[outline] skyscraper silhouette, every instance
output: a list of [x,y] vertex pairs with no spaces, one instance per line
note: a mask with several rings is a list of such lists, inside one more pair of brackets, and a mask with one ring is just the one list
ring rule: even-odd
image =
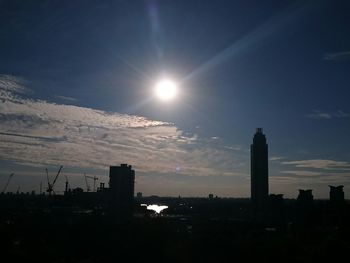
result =
[[253,139],[253,143],[251,146],[251,199],[254,211],[256,214],[260,214],[264,212],[266,205],[268,197],[268,146],[266,142],[266,138],[262,131],[262,128],[257,128],[256,132]]
[[109,181],[111,196],[112,198],[113,210],[119,214],[130,215],[132,214],[134,198],[134,191],[135,171],[133,170],[131,165],[123,164],[119,166],[110,166]]

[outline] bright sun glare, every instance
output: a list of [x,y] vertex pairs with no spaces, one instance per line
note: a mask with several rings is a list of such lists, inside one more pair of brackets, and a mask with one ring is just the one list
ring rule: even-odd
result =
[[165,79],[158,82],[155,87],[155,92],[158,98],[164,101],[168,101],[172,99],[176,96],[177,92],[177,87],[176,83],[170,80],[166,79]]

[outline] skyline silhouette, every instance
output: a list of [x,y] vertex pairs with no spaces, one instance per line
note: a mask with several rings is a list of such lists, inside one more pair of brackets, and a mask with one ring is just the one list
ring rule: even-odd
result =
[[347,259],[350,246],[350,88],[350,1],[346,0],[219,0],[97,0],[90,1],[34,0],[0,0],[0,232],[1,262],[41,263],[170,262],[182,263],[203,262],[223,263],[232,262],[339,262]]
[[350,0],[272,0],[266,1],[250,0],[102,0],[96,1],[28,0],[0,0],[0,232],[1,262],[69,263],[152,262],[223,262],[334,262],[347,260],[350,244],[350,88]]
[[[145,195],[174,196],[206,196],[210,193],[222,197],[250,197],[250,155],[251,133],[257,127],[264,127],[269,139],[269,192],[283,193],[285,198],[297,198],[298,189],[312,189],[314,199],[329,199],[329,185],[343,185],[345,190],[350,188],[350,143],[347,132],[350,128],[349,88],[350,36],[348,32],[350,2],[346,1],[284,1],[272,0],[267,3],[225,0],[215,3],[211,1],[107,0],[100,2],[74,3],[51,0],[39,0],[34,2],[3,0],[0,4],[0,185],[4,187],[10,174],[14,173],[7,190],[14,192],[40,191],[46,184],[45,168],[56,172],[63,165],[62,174],[55,183],[56,190],[64,191],[67,177],[72,188],[86,189],[85,173],[108,185],[108,166],[123,163],[131,163],[138,173],[135,191]],[[87,178],[88,184],[93,188],[93,179]],[[349,191],[345,191],[345,198],[349,200]]]
[[[250,193],[250,199],[252,203],[253,210],[258,214],[263,214],[268,206],[269,198],[270,201],[282,199],[284,194],[269,194],[269,169],[268,146],[265,134],[263,132],[263,128],[256,128],[256,132],[253,137],[253,142],[250,148],[250,161],[251,165],[250,176],[250,182],[251,186]],[[132,165],[122,164],[119,166],[109,166],[109,188],[106,188],[104,182],[100,182],[100,187],[96,188],[96,182],[99,178],[95,176],[93,177],[84,174],[86,186],[85,192],[91,191],[87,178],[93,179],[94,187],[93,192],[99,191],[106,194],[114,206],[116,211],[121,210],[130,210],[133,205],[133,201],[135,197],[142,198],[143,194],[139,191],[135,196],[135,171],[131,169]],[[329,200],[334,203],[344,202],[344,195],[343,185],[335,186],[329,185]],[[50,195],[55,193],[54,187],[63,167],[61,165],[52,182],[50,180],[47,167],[45,168],[47,179],[47,188],[43,191],[41,181],[39,195],[45,195],[45,191]],[[298,189],[299,193],[295,199],[302,202],[311,202],[314,198],[312,193],[313,189]],[[71,189],[68,178],[66,175],[65,187],[64,191],[56,191],[65,195],[80,192],[84,192],[84,188],[78,187]],[[11,173],[8,178],[1,194],[8,194],[14,193],[6,191],[12,178],[15,173]],[[213,200],[214,195],[210,192],[207,197]],[[38,194],[33,190],[26,193],[33,195]],[[25,194],[17,189],[16,194]],[[157,196],[153,194],[149,196]]]

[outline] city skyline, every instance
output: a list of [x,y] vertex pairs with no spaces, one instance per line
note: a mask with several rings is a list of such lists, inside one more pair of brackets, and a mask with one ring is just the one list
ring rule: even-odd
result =
[[[300,189],[313,189],[313,197],[328,199],[330,185],[344,185],[345,198],[349,198],[350,186],[350,142],[347,137],[350,126],[349,90],[350,36],[348,27],[350,3],[343,1],[304,1],[273,1],[266,3],[239,1],[222,1],[220,5],[212,5],[210,1],[136,1],[105,1],[101,3],[63,3],[59,1],[40,1],[33,3],[2,1],[0,5],[0,159],[0,185],[4,186],[9,175],[15,173],[7,190],[38,191],[40,182],[45,182],[45,167],[54,172],[63,164],[62,174],[69,176],[72,186],[84,186],[84,173],[99,176],[103,182],[108,182],[108,167],[129,162],[137,172],[135,192],[165,196],[206,196],[210,193],[223,197],[250,197],[250,146],[255,127],[263,127],[269,141],[269,179],[270,193],[283,194],[288,198],[296,198]],[[164,76],[171,77],[179,86],[178,97],[168,102],[157,100],[153,94],[153,85]],[[56,186],[63,190],[65,181],[60,177]]]

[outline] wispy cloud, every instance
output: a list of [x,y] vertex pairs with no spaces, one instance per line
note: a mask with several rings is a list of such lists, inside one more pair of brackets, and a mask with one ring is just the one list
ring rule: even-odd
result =
[[14,93],[25,93],[31,90],[25,87],[25,83],[26,81],[22,78],[10,75],[2,74],[0,74],[0,91],[2,90],[3,92],[6,91]]
[[270,177],[271,183],[281,185],[281,183],[289,186],[293,185],[295,186],[308,185],[312,187],[316,185],[322,185],[324,190],[325,185],[329,184],[336,185],[348,185],[348,180],[350,173],[326,173],[307,171],[302,171],[292,170],[290,171],[285,171],[281,172],[281,175],[277,176]]
[[[217,140],[200,138],[194,134],[187,134],[180,130],[173,123],[152,120],[139,116],[107,112],[90,108],[51,103],[46,101],[29,99],[13,94],[22,88],[12,83],[18,83],[16,77],[10,81],[8,77],[2,79],[0,90],[0,137],[0,159],[5,160],[11,160],[18,163],[32,166],[55,165],[61,164],[70,167],[104,169],[110,165],[122,163],[131,163],[139,172],[154,173],[175,173],[187,175],[203,175],[242,176],[242,171],[237,171],[240,162],[238,154],[226,149],[218,144]],[[5,84],[10,82],[10,87]]]
[[[344,161],[340,161],[324,159],[310,159],[308,160],[287,161],[281,162],[280,173],[275,176],[271,176],[271,182],[280,186],[284,184],[289,187],[292,185],[299,187],[303,186],[312,188],[318,185],[326,190],[325,185],[329,184],[336,185],[342,184],[343,185],[348,185],[348,180],[350,173],[350,162]],[[321,188],[318,188],[319,192]]]
[[302,170],[295,170],[291,171],[283,171],[280,173],[287,174],[297,176],[299,176],[304,177],[304,176],[308,177],[309,176],[313,176],[313,177],[322,175],[322,173],[318,172]]
[[287,165],[292,165],[298,168],[309,168],[313,169],[334,170],[350,170],[350,162],[343,161],[339,161],[323,159],[312,159],[310,160],[287,161],[281,163]]
[[345,112],[341,110],[336,111],[332,112],[329,112],[317,110],[313,110],[312,113],[307,114],[306,117],[314,119],[326,119],[341,118],[349,118],[350,116],[350,114]]
[[268,159],[271,161],[278,161],[283,159],[286,157],[280,156],[272,156]]
[[350,59],[350,51],[344,51],[342,52],[328,53],[324,55],[323,59],[325,60],[334,61],[345,60]]
[[72,102],[77,101],[77,99],[72,97],[58,95],[54,95],[56,96],[54,97],[64,101]]

